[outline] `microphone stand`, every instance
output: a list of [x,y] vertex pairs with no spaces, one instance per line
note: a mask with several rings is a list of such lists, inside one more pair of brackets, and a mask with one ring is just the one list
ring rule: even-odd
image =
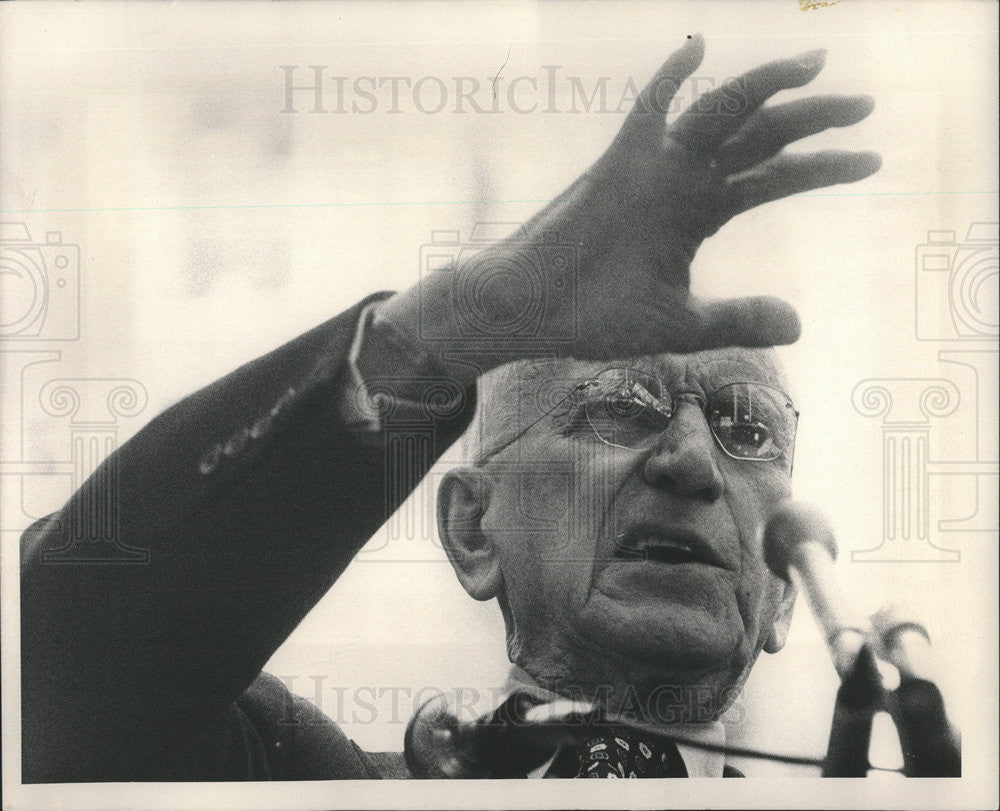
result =
[[880,706],[883,690],[874,655],[868,645],[864,645],[860,650],[852,666],[845,671],[838,689],[826,755],[823,762],[822,777],[866,777],[869,767],[868,756],[874,715]]
[[[904,774],[910,777],[961,776],[959,742],[947,720],[941,695],[931,676],[930,640],[925,628],[899,606],[887,605],[871,618],[876,634],[870,637],[865,629],[854,625],[846,602],[840,597],[833,568],[838,546],[828,522],[816,507],[788,500],[777,506],[768,518],[763,535],[763,558],[771,571],[804,593],[818,626],[824,634],[835,668],[841,677],[822,774],[831,777],[865,777],[870,767],[868,757],[874,713],[887,709],[897,729],[904,756]],[[887,697],[877,667],[876,654],[896,667],[900,675],[900,686]]]
[[897,730],[904,761],[904,774],[908,777],[961,777],[961,755],[958,740],[947,718],[942,694],[934,682],[911,671],[905,659],[890,650],[886,658],[900,670],[900,686],[889,694],[884,691],[872,648],[866,643],[860,650],[854,664],[844,671],[836,699],[827,752],[823,762],[822,773],[824,777],[865,777],[870,767],[868,758],[874,713],[880,710],[887,710]]
[[934,683],[923,679],[902,677],[900,685],[889,697],[888,709],[898,731],[904,759],[904,773],[909,777],[961,777],[961,757],[959,745],[946,717],[942,695]]
[[880,631],[880,642],[885,658],[900,671],[900,686],[886,699],[887,708],[897,728],[904,759],[904,774],[913,777],[961,777],[961,757],[958,739],[946,716],[942,694],[934,682],[929,635],[924,627],[890,605],[873,618]]

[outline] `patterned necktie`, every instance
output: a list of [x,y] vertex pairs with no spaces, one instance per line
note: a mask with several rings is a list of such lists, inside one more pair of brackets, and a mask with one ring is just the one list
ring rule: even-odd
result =
[[[458,694],[442,694],[430,700],[420,708],[408,724],[404,740],[404,756],[410,773],[417,778],[502,778],[525,777],[549,763],[543,778],[643,778],[688,777],[687,770],[676,745],[667,738],[598,720],[592,707],[562,702],[540,702],[537,697],[522,691],[515,691],[491,713],[473,722],[460,722],[455,710]],[[540,707],[548,710],[548,714],[532,713]]]
[[[574,775],[567,769],[563,774],[580,778],[642,778],[687,777],[687,771],[676,745],[669,740],[636,733],[621,727],[612,727],[602,730],[586,740],[578,750],[569,750],[576,758],[576,770]],[[567,753],[564,768],[574,766]]]

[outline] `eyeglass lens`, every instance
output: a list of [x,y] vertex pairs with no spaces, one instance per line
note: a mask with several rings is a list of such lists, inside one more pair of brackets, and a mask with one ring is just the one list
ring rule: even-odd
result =
[[[797,415],[788,396],[778,389],[762,383],[742,382],[724,385],[709,395],[704,409],[711,431],[723,450],[733,458],[765,461],[777,458],[790,448],[794,440]],[[656,377],[636,369],[623,368],[606,370],[581,387],[582,404],[592,430],[607,444],[634,449],[649,447],[666,428],[675,409],[673,398]]]

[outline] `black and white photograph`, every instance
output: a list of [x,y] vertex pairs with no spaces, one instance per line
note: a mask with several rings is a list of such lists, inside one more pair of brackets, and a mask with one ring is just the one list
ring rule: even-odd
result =
[[0,7],[0,546],[4,809],[998,808],[998,655],[998,5],[990,1],[734,0],[662,2],[359,0],[14,1]]

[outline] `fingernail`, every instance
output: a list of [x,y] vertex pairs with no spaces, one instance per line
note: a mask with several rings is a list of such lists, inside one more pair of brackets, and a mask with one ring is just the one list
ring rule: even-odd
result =
[[848,174],[854,179],[847,181],[839,181],[842,182],[852,182],[863,179],[879,171],[882,165],[882,159],[879,153],[872,151],[865,151],[852,154],[849,161],[845,166]]
[[845,98],[845,107],[838,113],[842,114],[842,125],[847,125],[856,123],[862,120],[871,114],[875,107],[875,99],[869,95],[856,95]]
[[882,158],[879,153],[872,151],[866,151],[858,154],[859,161],[865,170],[872,172],[878,171],[881,167],[882,163]]
[[815,70],[820,68],[824,65],[827,52],[826,48],[822,48],[802,53],[793,59],[804,69],[809,70]]

